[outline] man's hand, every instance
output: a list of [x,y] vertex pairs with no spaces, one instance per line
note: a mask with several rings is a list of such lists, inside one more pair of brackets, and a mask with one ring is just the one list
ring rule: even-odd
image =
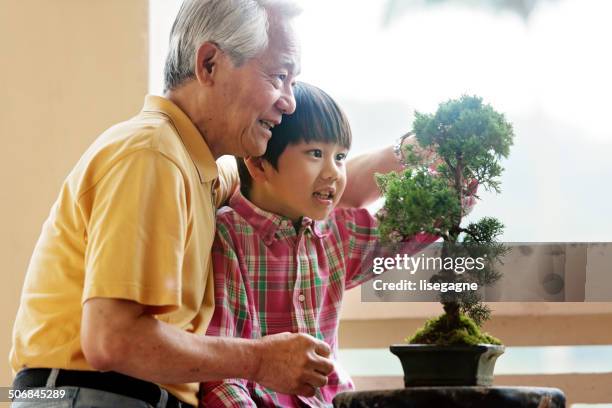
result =
[[302,395],[308,397],[313,396],[316,388],[323,386],[327,383],[327,376],[333,371],[333,362],[327,358],[331,352],[329,346],[325,343],[308,335],[301,333],[281,333],[263,337],[260,342],[260,363],[254,376],[253,381],[281,393]]

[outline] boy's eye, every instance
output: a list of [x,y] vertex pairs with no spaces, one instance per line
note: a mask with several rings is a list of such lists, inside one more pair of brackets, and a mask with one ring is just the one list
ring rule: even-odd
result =
[[322,156],[322,151],[319,149],[313,149],[306,152],[310,155],[317,158],[321,158]]
[[346,159],[347,155],[346,153],[340,153],[336,155],[336,161],[344,161]]

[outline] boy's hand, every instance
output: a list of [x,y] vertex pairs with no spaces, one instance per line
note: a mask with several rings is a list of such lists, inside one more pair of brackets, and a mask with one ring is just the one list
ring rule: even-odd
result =
[[[411,148],[413,153],[422,158],[427,167],[434,171],[439,165],[444,163],[442,159],[438,154],[436,149],[433,145],[426,148],[421,147],[416,137],[416,135],[412,134],[404,139],[401,145],[401,149],[405,149],[409,146],[413,146]],[[405,156],[406,152],[403,153]]]
[[311,336],[301,333],[287,333],[264,336],[260,341],[260,347],[259,364],[256,370],[253,381],[281,393],[302,395],[308,397],[313,396],[316,388],[323,386],[327,383],[327,376],[333,371],[333,362],[327,358],[332,352],[327,344]]

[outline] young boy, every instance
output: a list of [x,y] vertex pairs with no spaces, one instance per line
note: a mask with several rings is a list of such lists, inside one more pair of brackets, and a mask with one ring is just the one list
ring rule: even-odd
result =
[[[332,351],[332,359],[337,360],[339,314],[344,291],[352,288],[373,277],[370,260],[376,246],[378,236],[376,219],[365,209],[335,208],[344,190],[346,182],[345,160],[351,144],[351,133],[347,119],[335,102],[326,93],[311,85],[299,82],[294,89],[297,107],[293,115],[285,117],[280,125],[275,127],[264,156],[238,161],[241,189],[217,215],[217,235],[213,250],[216,310],[208,329],[208,335],[256,338],[275,333],[288,332],[306,333],[328,343]],[[314,396],[309,398],[275,393],[253,382],[236,379],[201,384],[201,405],[208,407],[316,407],[329,406],[337,393],[354,389],[349,377],[337,363],[325,386],[314,389]]]

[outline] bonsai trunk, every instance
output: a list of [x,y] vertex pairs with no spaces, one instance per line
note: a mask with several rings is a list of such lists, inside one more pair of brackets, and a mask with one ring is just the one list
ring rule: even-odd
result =
[[[443,307],[448,319],[448,327],[450,331],[460,326],[460,306],[458,302],[450,300],[452,301],[443,302]],[[463,186],[464,182],[463,177],[463,158],[461,154],[457,154],[456,159],[456,166],[452,169],[454,173],[455,190],[457,194],[459,203],[463,204]],[[456,245],[461,231],[460,225],[463,212],[463,207],[453,222],[453,226],[449,229],[448,240],[451,246]],[[453,277],[454,272],[448,273]],[[445,256],[449,254],[446,252]]]
[[460,315],[460,305],[456,302],[449,302],[447,303],[443,303],[443,307],[446,314],[447,314],[448,320],[449,331],[455,328],[459,327],[460,323],[459,319]]
[[461,230],[460,226],[463,215],[463,191],[464,179],[463,174],[464,168],[463,159],[461,154],[457,154],[456,158],[457,162],[454,171],[454,178],[455,184],[454,188],[456,192],[458,200],[461,208],[459,213],[453,221],[453,224],[450,230],[450,240],[454,245],[457,241]]

